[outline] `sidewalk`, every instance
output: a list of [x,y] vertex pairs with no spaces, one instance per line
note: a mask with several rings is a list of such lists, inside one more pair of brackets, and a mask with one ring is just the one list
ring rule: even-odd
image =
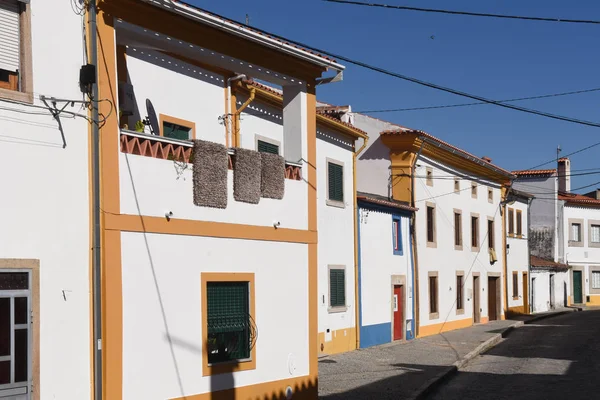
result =
[[427,389],[446,376],[454,372],[467,361],[497,344],[502,338],[502,333],[525,323],[575,310],[564,311],[530,316],[522,316],[517,320],[501,320],[405,342],[389,344],[326,357],[319,360],[319,398],[325,400],[415,399],[426,393]]

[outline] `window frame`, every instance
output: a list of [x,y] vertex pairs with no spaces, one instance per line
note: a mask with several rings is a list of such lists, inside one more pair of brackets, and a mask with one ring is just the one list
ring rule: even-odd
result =
[[[393,254],[403,256],[402,230],[402,221],[401,216],[397,215],[392,215],[392,244]],[[397,242],[397,247],[395,246]]]
[[208,321],[207,298],[207,283],[212,282],[248,282],[249,309],[251,320],[256,321],[255,304],[255,273],[228,272],[220,273],[214,273],[202,272],[201,274],[202,324],[202,376],[209,376],[238,371],[256,370],[256,345],[250,349],[250,358],[248,359],[211,364],[208,363],[208,347],[206,344],[208,341]]
[[[345,166],[343,162],[330,158],[326,158],[326,194],[327,192],[326,201],[326,205],[339,208],[345,208]],[[342,169],[342,200],[330,199],[329,184],[330,179],[329,168],[330,163],[340,166]]]
[[[426,226],[425,232],[426,236],[426,246],[430,248],[437,248],[437,230],[436,225],[437,227],[436,214],[436,203],[426,202],[425,212]],[[429,240],[429,208],[433,209],[432,214],[432,241]]]
[[[439,319],[439,284],[438,271],[428,272],[428,292],[429,314],[429,319],[432,320]],[[434,292],[432,290],[432,278],[435,286]],[[433,303],[432,300],[432,292],[434,294]],[[432,308],[432,306],[435,302],[435,309]]]
[[426,185],[432,187],[433,187],[433,168],[431,167],[426,167]]
[[[583,236],[584,232],[584,219],[575,219],[569,218],[568,221],[568,239],[569,237],[568,244],[569,247],[584,247],[584,240],[585,240]],[[573,241],[573,225],[579,225],[579,235],[580,237],[578,241]]]
[[[464,271],[456,271],[456,315],[463,315],[465,311],[465,295],[464,297],[465,290],[465,286]],[[463,307],[459,307],[459,296],[460,298],[460,304]],[[461,282],[459,287],[459,277]]]
[[513,271],[512,274],[512,299],[514,300],[518,300],[519,298],[519,286],[518,288],[519,282],[519,276],[517,271]]
[[[488,249],[495,250],[496,248],[495,224],[495,221],[493,217],[488,217],[487,220],[487,233],[488,245]],[[490,224],[492,229],[490,231]]]
[[592,239],[593,235],[592,234],[592,230],[594,226],[599,226],[600,228],[600,220],[588,220],[588,246],[594,248],[600,248],[600,242],[593,242]]
[[181,140],[183,139],[172,138],[164,136],[164,128],[163,126],[165,122],[171,124],[188,128],[190,128],[190,138],[183,141],[191,141],[196,139],[196,126],[194,122],[174,117],[169,115],[163,114],[159,114],[159,124],[160,136],[168,139],[175,140]]
[[28,354],[28,382],[31,382],[30,389],[30,395],[32,400],[40,400],[40,297],[40,286],[39,282],[40,270],[40,261],[36,259],[0,259],[0,272],[29,272],[29,293],[30,301],[28,313],[30,313],[29,328],[30,326],[29,339],[29,346],[30,354]]
[[478,197],[478,186],[476,182],[471,182],[471,196],[473,199],[477,199]]
[[522,238],[523,236],[523,231],[522,214],[523,216],[522,210],[517,209],[515,215],[516,221],[515,226],[516,230],[515,233],[518,238]]
[[5,88],[0,88],[0,99],[18,101],[33,104],[33,86],[32,61],[31,8],[31,4],[17,1],[20,8],[19,23],[20,38],[19,71],[17,79],[20,83],[16,90]]
[[[347,302],[348,296],[346,295],[347,291],[347,282],[346,265],[328,265],[327,274],[328,272],[327,278],[328,286],[327,284],[328,290],[328,304],[327,302],[328,309],[328,313],[338,313],[347,311],[348,307],[348,303]],[[331,306],[331,270],[342,270],[344,273],[344,306]]]
[[259,142],[264,142],[278,147],[278,155],[281,155],[282,145],[281,147],[281,142],[261,135],[255,135],[255,150],[259,152]]
[[515,236],[515,213],[513,208],[508,208],[507,213],[507,219],[508,225],[507,230],[508,234],[511,238]]
[[[479,228],[480,220],[480,215],[477,213],[470,213],[471,221],[470,231],[471,235],[471,250],[474,252],[478,252],[480,248],[480,241],[479,243],[480,235],[480,226]],[[476,219],[476,223],[474,226],[473,221],[474,217]],[[477,246],[474,246],[473,243],[477,243]],[[473,227],[475,227],[475,231],[474,232]],[[475,232],[475,235],[472,234]]]
[[[600,288],[594,288],[593,285],[593,273],[600,273],[600,266],[596,265],[589,265],[589,294],[591,295],[595,295],[600,294]],[[582,270],[582,274],[584,273]]]
[[[462,210],[458,209],[453,209],[454,215],[454,249],[457,250],[463,250],[464,248],[463,233],[462,214]],[[456,221],[457,214],[459,217],[459,221],[458,232],[457,230]],[[457,232],[458,234],[459,244],[456,243],[457,236]]]
[[459,194],[461,190],[460,187],[460,178],[454,178],[454,193]]
[[488,202],[493,204],[493,197],[494,199],[493,192],[493,188],[489,188],[488,186]]

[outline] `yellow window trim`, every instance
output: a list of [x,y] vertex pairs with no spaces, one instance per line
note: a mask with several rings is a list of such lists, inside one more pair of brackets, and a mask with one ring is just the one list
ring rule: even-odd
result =
[[196,139],[196,126],[194,122],[174,117],[164,114],[159,114],[159,124],[160,136],[164,136],[163,127],[164,122],[170,123],[176,125],[185,127],[191,129],[191,135],[190,140]]
[[207,282],[249,282],[250,310],[250,315],[252,320],[256,320],[255,311],[255,277],[254,273],[201,273],[201,288],[202,330],[202,375],[207,376],[242,371],[252,370],[256,369],[256,345],[251,350],[251,355],[249,360],[211,365],[208,364],[208,332],[207,309]]

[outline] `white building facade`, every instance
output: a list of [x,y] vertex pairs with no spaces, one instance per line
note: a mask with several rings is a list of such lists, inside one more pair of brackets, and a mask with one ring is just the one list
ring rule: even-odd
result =
[[564,264],[540,258],[536,256],[531,256],[531,261],[530,273],[531,277],[530,284],[531,292],[530,296],[531,312],[534,313],[546,312],[567,307],[569,301],[570,291],[570,281],[571,267]]
[[[5,212],[0,233],[0,397],[20,400],[41,399],[86,399],[91,397],[92,366],[90,273],[91,269],[89,158],[89,134],[88,111],[82,105],[83,95],[78,84],[80,69],[86,62],[82,32],[83,16],[77,15],[69,2],[1,0],[0,5],[0,160],[4,172],[0,181],[7,192],[0,200],[0,205]],[[51,111],[66,106],[65,110],[54,118]]]
[[412,340],[415,334],[414,321],[415,298],[414,293],[414,269],[411,230],[412,219],[415,209],[405,204],[388,200],[375,195],[358,193],[358,242],[359,306],[360,348],[364,348],[400,340]]

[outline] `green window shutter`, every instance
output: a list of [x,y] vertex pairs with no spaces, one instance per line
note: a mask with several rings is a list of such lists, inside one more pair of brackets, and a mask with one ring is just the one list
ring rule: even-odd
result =
[[235,360],[246,359],[250,357],[250,324],[249,301],[249,282],[207,282],[207,306],[208,362],[213,363],[224,362]]
[[328,199],[330,200],[344,202],[343,183],[343,167],[337,164],[329,162],[328,165],[328,189],[329,195]]
[[169,122],[163,122],[163,136],[165,137],[182,140],[191,140],[191,128],[174,124]]
[[279,146],[271,143],[259,140],[258,141],[258,151],[260,152],[276,154],[278,155],[279,153]]
[[346,305],[345,296],[345,269],[330,269],[330,307],[342,307]]

